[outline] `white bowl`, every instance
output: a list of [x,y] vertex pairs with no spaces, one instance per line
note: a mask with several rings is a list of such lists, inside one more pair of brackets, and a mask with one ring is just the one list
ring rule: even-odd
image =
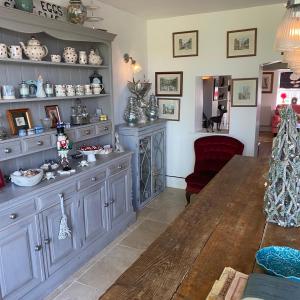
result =
[[33,176],[24,176],[11,174],[11,182],[19,186],[29,187],[37,185],[42,179],[43,177],[43,170],[41,169],[35,169],[40,172],[37,175]]

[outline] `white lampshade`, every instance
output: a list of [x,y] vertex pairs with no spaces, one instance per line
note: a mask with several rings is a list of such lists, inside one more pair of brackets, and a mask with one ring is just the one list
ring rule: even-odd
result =
[[293,6],[288,8],[283,19],[277,31],[276,37],[275,44],[276,49],[280,51],[285,51],[290,50],[294,48],[299,48],[300,50],[300,6]]

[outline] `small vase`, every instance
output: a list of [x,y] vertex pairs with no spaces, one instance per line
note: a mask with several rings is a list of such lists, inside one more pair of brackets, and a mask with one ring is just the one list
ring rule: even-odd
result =
[[136,98],[131,96],[132,97],[128,97],[128,103],[126,109],[125,109],[123,117],[125,121],[129,126],[133,126],[137,124],[139,120],[139,114],[138,109],[137,102]]
[[87,17],[87,11],[86,7],[82,4],[81,0],[70,0],[69,5],[67,8],[67,20],[72,23],[76,24],[80,24],[82,25],[85,21]]
[[15,5],[17,9],[28,12],[32,13],[33,11],[33,0],[15,0]]
[[150,97],[149,101],[149,105],[147,109],[147,115],[150,121],[154,121],[158,119],[158,108],[157,101],[155,95],[152,94]]

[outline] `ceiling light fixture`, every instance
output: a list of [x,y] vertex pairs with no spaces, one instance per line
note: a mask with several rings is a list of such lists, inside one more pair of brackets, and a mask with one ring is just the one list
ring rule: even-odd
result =
[[300,0],[288,0],[286,5],[287,10],[281,23],[277,31],[276,37],[275,46],[277,50],[284,53],[284,62],[288,63],[293,72],[300,74]]

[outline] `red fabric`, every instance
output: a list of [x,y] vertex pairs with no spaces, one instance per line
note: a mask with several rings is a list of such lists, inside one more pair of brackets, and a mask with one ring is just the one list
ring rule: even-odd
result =
[[192,193],[196,193],[200,192],[203,188],[222,168],[235,154],[243,154],[244,145],[239,141],[231,137],[225,136],[208,136],[201,138],[197,139],[194,144],[194,148],[196,157],[195,165],[193,173],[186,177],[186,181],[187,185],[186,191]]
[[[281,105],[277,105],[276,109],[272,118],[272,133],[276,133],[278,132],[278,128],[281,120],[280,115],[280,111],[283,107],[288,106],[285,104],[279,104]],[[296,104],[292,105],[291,105],[296,114],[300,114],[300,105]]]

